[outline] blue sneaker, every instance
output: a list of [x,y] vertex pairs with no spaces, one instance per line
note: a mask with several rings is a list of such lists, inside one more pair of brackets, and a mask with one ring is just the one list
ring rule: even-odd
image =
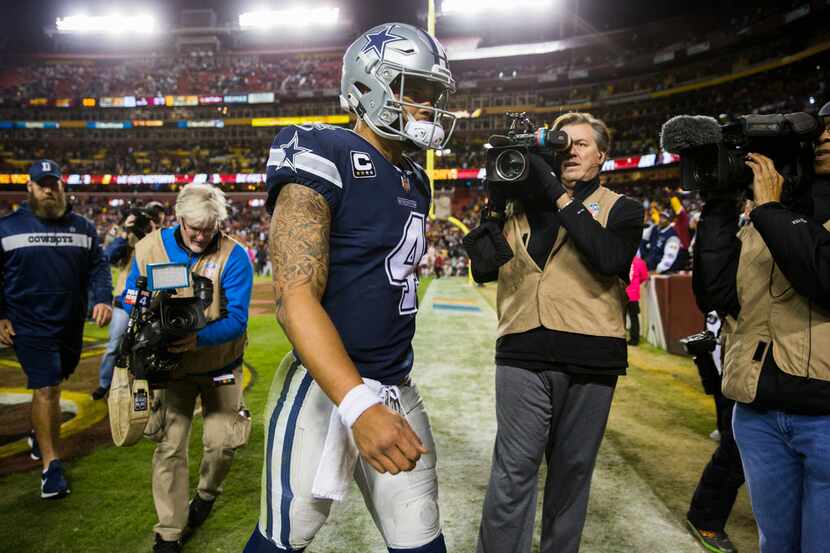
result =
[[37,461],[41,460],[41,453],[37,439],[34,431],[31,431],[29,436],[27,439],[28,444],[31,449],[30,454],[30,459]]
[[47,470],[42,473],[41,494],[41,498],[46,499],[56,499],[64,497],[70,493],[69,487],[64,475],[64,469],[60,459],[55,459],[50,462]]

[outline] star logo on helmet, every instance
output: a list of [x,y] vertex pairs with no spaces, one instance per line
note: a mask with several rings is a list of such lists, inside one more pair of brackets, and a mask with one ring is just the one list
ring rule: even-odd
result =
[[280,145],[280,149],[283,150],[284,158],[279,167],[280,168],[287,165],[292,171],[296,171],[295,162],[295,157],[307,152],[311,152],[311,149],[301,147],[298,143],[298,131],[295,131],[293,138],[287,143]]
[[390,31],[392,31],[393,26],[389,26],[375,33],[367,34],[366,37],[367,42],[361,51],[363,53],[367,53],[371,51],[375,52],[379,58],[383,59],[386,46],[388,43],[405,40],[407,39],[402,36],[396,35]]

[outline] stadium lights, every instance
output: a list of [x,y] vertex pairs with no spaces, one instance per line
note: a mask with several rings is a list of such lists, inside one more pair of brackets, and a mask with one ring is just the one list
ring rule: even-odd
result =
[[298,7],[279,10],[260,10],[243,13],[239,16],[239,26],[244,29],[266,29],[279,26],[291,26],[302,27],[310,25],[329,26],[337,24],[339,19],[339,8],[324,6],[314,8]]
[[112,15],[98,16],[76,15],[56,19],[56,27],[59,32],[67,33],[153,33],[156,29],[155,19],[151,16],[144,14],[138,15]]
[[441,7],[441,14],[446,15],[450,14],[469,15],[485,12],[513,12],[518,9],[531,10],[535,10],[553,7],[554,0],[515,0],[508,2],[501,0],[443,0]]

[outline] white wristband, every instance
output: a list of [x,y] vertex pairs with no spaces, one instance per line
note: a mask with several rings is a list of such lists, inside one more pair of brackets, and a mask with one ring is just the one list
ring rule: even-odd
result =
[[342,421],[350,429],[357,419],[368,409],[373,406],[382,402],[378,395],[366,384],[360,384],[352,389],[346,394],[337,408]]

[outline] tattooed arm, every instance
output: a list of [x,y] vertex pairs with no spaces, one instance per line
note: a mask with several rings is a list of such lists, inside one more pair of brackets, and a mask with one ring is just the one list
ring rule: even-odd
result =
[[[329,243],[331,215],[328,203],[319,193],[303,185],[289,183],[279,193],[269,232],[269,248],[272,265],[277,319],[314,380],[332,401],[338,406],[349,390],[364,383],[356,367],[350,358],[334,325],[320,303],[327,283],[329,263]],[[377,471],[395,474],[401,470],[411,470],[425,449],[405,419],[380,403],[369,408],[357,419],[352,427],[354,438],[360,452]]]
[[330,210],[328,204],[320,194],[305,186],[289,183],[279,194],[270,228],[269,247],[272,264],[277,319],[308,369],[325,393],[338,405],[349,389],[362,383],[359,373],[347,353],[340,337],[320,302],[327,283],[329,259]]

